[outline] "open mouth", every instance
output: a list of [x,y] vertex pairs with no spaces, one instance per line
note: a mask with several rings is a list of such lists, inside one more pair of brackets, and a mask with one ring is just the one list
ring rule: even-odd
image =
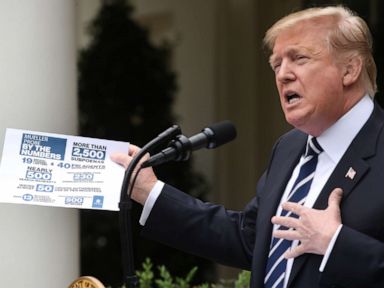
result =
[[300,100],[301,96],[298,94],[292,91],[288,91],[290,92],[286,92],[285,95],[286,101],[289,103],[287,104],[291,104],[295,103]]

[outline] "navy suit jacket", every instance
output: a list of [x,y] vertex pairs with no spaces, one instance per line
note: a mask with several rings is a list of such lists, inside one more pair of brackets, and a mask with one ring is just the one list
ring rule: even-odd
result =
[[[251,287],[262,288],[272,231],[271,218],[275,213],[287,183],[291,176],[293,170],[304,150],[307,138],[306,134],[295,129],[280,137],[274,147],[268,168],[259,181],[256,195],[242,211],[230,211],[219,205],[204,203],[166,184],[143,229],[143,235],[179,249],[214,260],[219,263],[252,271]],[[314,205],[315,209],[326,209],[330,192],[335,188],[339,187],[343,189],[343,198],[341,204],[341,214],[343,226],[341,230],[323,273],[319,272],[322,256],[311,254],[305,254],[296,258],[290,276],[288,287],[297,288],[335,287],[357,288],[384,287],[384,113],[376,103],[373,113],[351,144],[326,183]],[[353,179],[345,175],[351,167],[357,172]]]

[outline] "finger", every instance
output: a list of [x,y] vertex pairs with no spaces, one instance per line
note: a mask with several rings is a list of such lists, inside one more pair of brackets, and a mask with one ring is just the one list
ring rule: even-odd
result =
[[274,216],[271,222],[276,225],[279,225],[284,226],[290,228],[297,228],[299,225],[299,220],[296,218],[290,217]]
[[328,207],[336,207],[337,209],[340,207],[341,199],[342,201],[343,192],[341,188],[335,188],[331,193],[328,199]]
[[292,202],[286,202],[282,204],[282,208],[287,211],[290,211],[299,216],[300,216],[302,210],[306,208],[305,207],[299,204]]
[[127,168],[132,158],[128,155],[124,153],[116,152],[114,152],[110,154],[110,159],[118,164],[119,164]]
[[295,230],[282,230],[278,229],[273,232],[273,237],[278,238],[282,238],[288,240],[301,240],[302,236]]
[[149,159],[150,158],[150,154],[148,153],[146,153],[143,157],[140,162],[141,163]]
[[285,252],[284,256],[286,259],[295,258],[305,253],[306,253],[305,247],[303,245],[299,245],[292,249],[290,249],[286,252]]
[[136,146],[137,145],[130,144],[129,147],[128,155],[133,157],[134,156],[141,150],[140,147]]

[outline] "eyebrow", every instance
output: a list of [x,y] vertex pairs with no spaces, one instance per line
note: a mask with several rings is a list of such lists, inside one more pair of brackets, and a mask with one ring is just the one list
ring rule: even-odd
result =
[[[296,54],[297,53],[302,53],[303,51],[310,54],[310,55],[315,56],[321,53],[321,50],[316,51],[307,47],[301,46],[290,47],[288,46],[285,50],[284,48],[283,54],[292,55]],[[277,54],[272,54],[269,58],[269,64],[271,65],[280,59],[282,57],[275,55]]]
[[269,57],[269,61],[268,61],[271,66],[272,66],[272,64],[276,62],[276,60],[277,56],[273,54]]
[[[282,57],[275,55],[277,54],[272,54],[269,58],[269,63],[272,67],[273,63],[274,63],[280,59]],[[292,50],[298,50],[295,48],[289,47],[284,49],[283,54],[292,54]]]

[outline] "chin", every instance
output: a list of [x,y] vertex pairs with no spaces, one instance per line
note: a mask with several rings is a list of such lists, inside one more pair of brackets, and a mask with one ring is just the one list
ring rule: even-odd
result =
[[300,130],[306,133],[308,133],[308,129],[306,129],[305,121],[304,121],[301,119],[299,119],[291,117],[286,117],[286,121],[295,128]]
[[302,130],[303,131],[308,130],[304,128],[310,126],[311,126],[311,121],[313,125],[314,124],[316,123],[312,122],[314,121],[313,116],[314,110],[303,109],[299,110],[298,109],[295,111],[286,111],[285,116],[286,121],[291,125],[298,129]]
[[285,118],[288,123],[296,128],[298,128],[302,125],[299,124],[303,121],[300,121],[300,119],[296,117],[294,117],[291,115],[286,114],[285,117]]

